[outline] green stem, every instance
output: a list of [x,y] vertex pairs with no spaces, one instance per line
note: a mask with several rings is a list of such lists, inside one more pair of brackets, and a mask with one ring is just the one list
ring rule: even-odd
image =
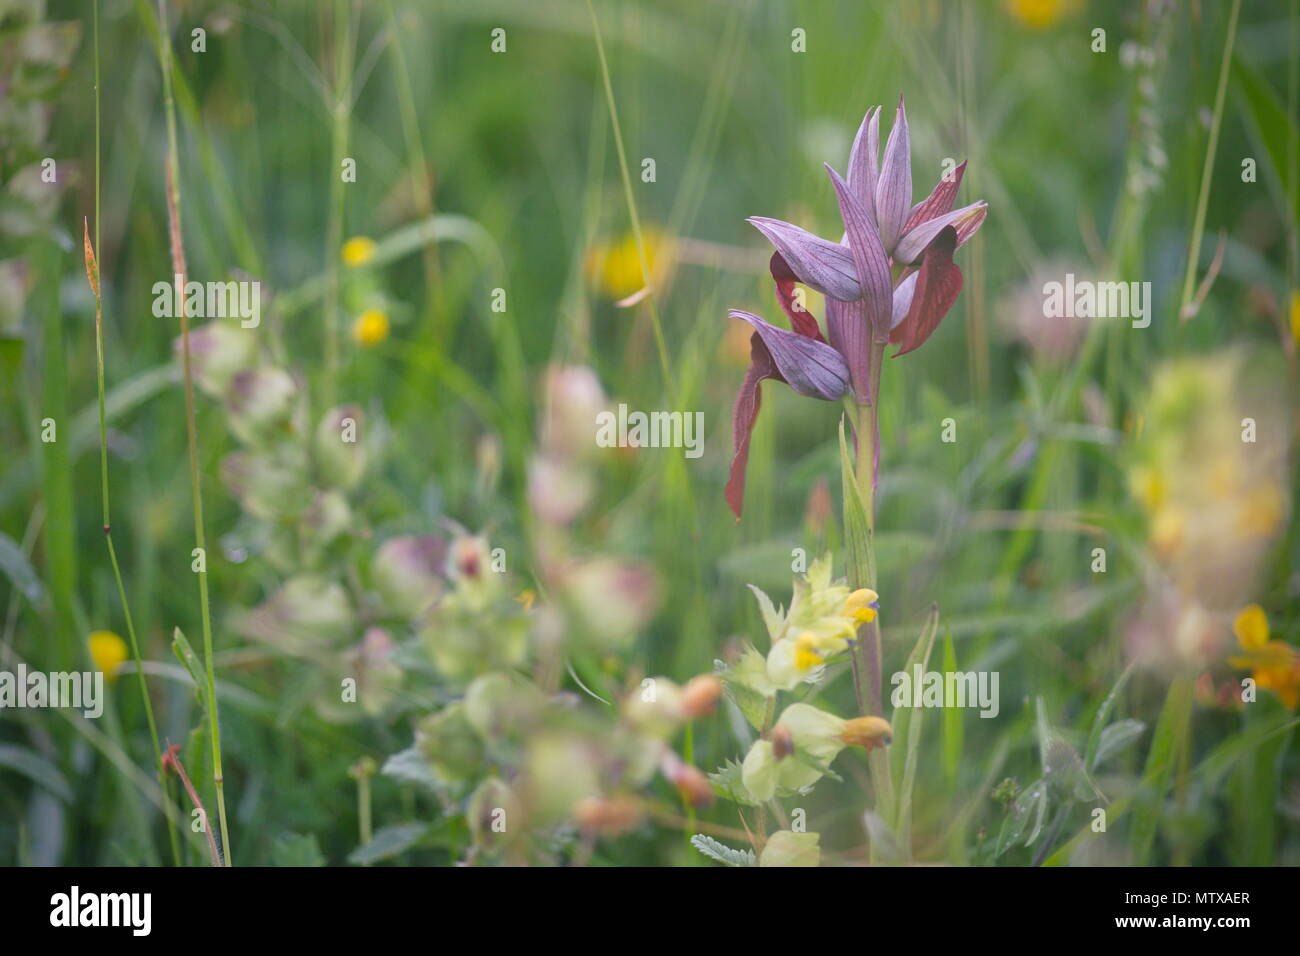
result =
[[[88,255],[87,268],[92,268],[96,311],[95,317],[97,382],[100,429],[100,458],[103,528],[118,595],[121,602],[133,660],[157,767],[165,799],[170,803],[173,799],[170,778],[164,773],[163,756],[133,620],[111,532],[110,502],[106,431],[106,398],[102,298],[97,251],[102,248],[100,232],[101,212],[101,132],[99,32],[99,4],[97,0],[93,6],[95,91],[95,215],[96,221],[94,258]],[[180,845],[175,819],[168,815],[168,834],[174,865],[181,866]]]
[[[206,546],[198,455],[191,353],[188,317],[182,296],[180,314],[188,455],[196,547],[204,557],[198,575],[207,690],[206,696],[218,814],[225,867],[230,867],[232,858],[224,796],[224,780],[221,755],[219,718],[215,682],[214,656],[206,562]],[[171,49],[163,0],[158,1],[160,57],[162,70],[168,139],[167,172],[167,200],[170,224],[173,270],[180,277],[177,281],[184,283],[187,272],[183,250],[179,188],[179,159],[171,78],[172,70]]]
[[325,332],[325,364],[324,399],[325,407],[333,406],[339,363],[339,260],[342,239],[344,199],[342,165],[348,145],[352,90],[352,44],[347,0],[337,0],[334,13],[336,37],[335,67],[332,115],[332,146],[333,162],[326,236],[326,306],[324,310]]
[[[855,419],[856,460],[854,477],[867,521],[867,540],[865,568],[850,568],[850,586],[877,589],[877,563],[875,554],[876,496],[880,443],[878,410],[881,374],[886,342],[873,336],[868,361],[868,383],[870,404],[857,404]],[[876,619],[862,627],[854,651],[859,657],[858,669],[866,688],[859,705],[863,715],[883,716],[882,681],[882,646],[879,613]],[[885,750],[874,750],[867,756],[877,812],[886,820],[894,819],[894,798],[890,764]]]
[[647,298],[665,391],[670,397],[675,395],[669,359],[657,305],[637,209],[632,187],[616,104],[614,99],[611,80],[599,26],[591,0],[586,0],[593,31],[607,104],[611,118],[621,177],[644,284],[649,291]]
[[1227,35],[1224,46],[1213,114],[1210,129],[1185,277],[1179,310],[1180,321],[1186,321],[1190,316],[1186,313],[1193,297],[1209,195],[1211,178],[1221,122],[1241,0],[1235,0],[1230,13]]

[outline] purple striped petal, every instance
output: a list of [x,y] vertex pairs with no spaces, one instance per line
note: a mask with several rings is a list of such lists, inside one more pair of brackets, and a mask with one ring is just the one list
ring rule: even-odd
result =
[[907,219],[911,202],[910,141],[903,99],[901,94],[895,120],[886,144],[875,192],[875,218],[878,225],[881,241],[887,254],[891,253]]
[[871,225],[861,204],[841,177],[827,164],[827,169],[836,191],[850,249],[863,293],[861,311],[843,310],[838,317],[841,321],[829,324],[832,345],[839,349],[846,359],[853,374],[854,387],[860,400],[868,400],[868,381],[869,339],[873,333],[883,341],[888,335],[892,298],[892,277],[889,263],[879,236]]
[[904,232],[950,211],[955,199],[968,162],[964,161],[954,169],[951,177],[941,178],[927,198],[912,207]]
[[894,290],[892,304],[891,330],[899,325],[909,312],[915,291],[918,272],[910,272],[899,284]]
[[987,206],[979,203],[980,207],[969,217],[954,224],[957,232],[957,244],[958,248],[970,239],[982,224],[987,214]]
[[740,310],[730,310],[729,316],[743,320],[751,324],[768,350],[777,369],[785,381],[799,394],[831,401],[840,398],[849,388],[849,371],[841,355],[832,347],[792,331],[773,326],[757,315]]
[[962,272],[951,260],[956,246],[956,230],[951,226],[946,226],[925,250],[920,268],[916,273],[916,282],[908,312],[890,333],[890,341],[900,345],[900,349],[894,354],[895,358],[917,348],[931,336],[960,293],[963,282]]
[[772,378],[778,378],[779,374],[770,353],[758,334],[751,334],[751,365],[744,379],[733,410],[733,457],[725,490],[725,497],[738,522],[741,517],[745,492],[746,472],[751,437],[761,405],[761,381]]
[[950,225],[957,229],[968,219],[977,216],[981,223],[988,204],[982,200],[923,222],[904,235],[899,241],[894,252],[894,262],[901,264],[912,264],[944,228]]
[[874,229],[876,221],[874,194],[879,175],[879,106],[869,109],[856,135],[850,155],[847,173],[849,186],[862,203]]
[[861,294],[856,277],[852,258],[848,250],[784,221],[762,217],[752,217],[747,220],[753,225],[775,246],[799,280],[821,293],[844,300],[856,298]]

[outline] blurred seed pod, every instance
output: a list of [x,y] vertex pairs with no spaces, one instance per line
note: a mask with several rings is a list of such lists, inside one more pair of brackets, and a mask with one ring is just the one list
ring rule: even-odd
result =
[[246,444],[257,445],[270,441],[284,434],[291,421],[298,392],[297,384],[287,372],[271,366],[237,372],[225,392],[232,430]]
[[350,404],[332,409],[325,414],[317,427],[314,438],[313,451],[319,477],[326,486],[347,489],[354,488],[361,479],[367,464],[366,444],[362,434],[362,411],[358,405]]
[[[214,398],[222,398],[238,374],[253,370],[258,361],[257,335],[254,330],[245,329],[230,321],[214,321],[190,331],[191,367],[194,381],[201,391]],[[178,337],[172,345],[179,361],[182,352],[182,340]]]
[[371,564],[371,581],[383,602],[386,611],[395,615],[410,618],[417,618],[436,601],[443,591],[442,573],[445,567],[447,548],[445,540],[437,535],[410,535],[391,538],[380,546]]

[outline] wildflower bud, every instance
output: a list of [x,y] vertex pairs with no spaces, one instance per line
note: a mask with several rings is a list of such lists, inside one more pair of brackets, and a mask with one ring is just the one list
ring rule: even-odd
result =
[[661,771],[667,780],[672,783],[686,803],[697,810],[706,808],[712,804],[714,797],[713,791],[707,775],[694,766],[683,761],[674,752],[666,751],[661,763]]
[[446,555],[446,544],[441,537],[433,535],[411,535],[392,538],[379,547],[371,566],[371,579],[387,610],[399,616],[414,618],[423,613],[441,594],[443,585],[441,575]]
[[483,757],[482,742],[466,717],[463,706],[458,701],[425,718],[416,727],[416,745],[444,780],[454,783],[471,779],[479,770]]
[[575,804],[572,814],[574,822],[584,831],[601,836],[616,836],[634,829],[643,817],[642,804],[634,797],[625,795],[613,797],[585,797]]
[[297,387],[292,377],[281,369],[269,367],[239,372],[234,376],[226,393],[232,429],[245,443],[258,444],[284,430],[292,414]]
[[544,389],[544,408],[541,431],[541,443],[546,452],[563,457],[578,457],[589,454],[595,449],[596,418],[606,405],[604,392],[594,371],[586,366],[551,367],[546,374]]
[[685,687],[682,696],[681,707],[683,716],[687,719],[693,719],[711,714],[716,710],[717,703],[723,692],[722,681],[712,674],[703,674],[692,678]]
[[759,857],[759,867],[817,867],[820,862],[819,834],[815,832],[796,832],[788,830],[780,830],[770,836]]
[[[805,508],[805,527],[813,538],[820,537],[833,517],[833,506],[828,483],[824,476],[818,478],[810,491]],[[737,328],[746,329],[743,325],[733,323]]]
[[309,656],[339,643],[353,633],[355,618],[347,593],[337,582],[316,575],[306,574],[292,578],[260,606],[240,619],[239,630],[251,637],[268,641],[288,653]]
[[782,724],[777,724],[770,733],[770,739],[772,747],[772,755],[774,759],[780,760],[793,754],[795,747],[793,736],[790,730]]
[[[255,333],[228,322],[216,321],[190,331],[190,347],[191,367],[194,381],[203,392],[214,398],[222,397],[236,375],[253,367],[257,361],[257,338]],[[174,352],[179,358],[183,353],[183,341],[178,337],[174,343]]]
[[318,425],[314,438],[313,453],[319,477],[326,486],[347,489],[354,488],[364,472],[367,457],[362,432],[362,411],[358,405],[350,404],[332,409],[325,414]]
[[589,503],[594,492],[594,486],[586,468],[575,465],[566,460],[546,455],[541,455],[532,459],[529,465],[528,482],[528,497],[532,510],[545,520],[555,525],[566,525],[579,515]]
[[254,517],[264,520],[274,520],[298,514],[311,499],[306,456],[297,448],[287,445],[273,450],[255,452],[243,451],[232,452],[222,460],[220,468],[223,483],[244,510]]
[[624,703],[623,714],[626,721],[637,730],[648,735],[666,739],[680,726],[684,713],[682,689],[671,680],[661,677],[647,679],[630,693]]
[[847,720],[839,739],[849,746],[860,746],[868,751],[892,743],[892,729],[889,722],[878,716],[866,716]]
[[492,743],[507,742],[520,737],[535,723],[542,706],[541,696],[532,684],[508,672],[494,671],[479,676],[467,688],[464,700],[466,718],[483,739]]
[[567,584],[568,595],[585,626],[587,635],[603,646],[620,646],[630,641],[647,622],[658,602],[658,588],[654,572],[644,565],[601,558],[578,565],[570,574]]
[[349,528],[351,521],[351,510],[345,497],[338,491],[331,490],[317,493],[311,505],[303,513],[300,519],[300,540],[305,554],[317,556]]
[[402,669],[394,659],[395,642],[387,631],[378,627],[370,627],[366,631],[361,642],[348,653],[345,659],[349,674],[355,675],[357,682],[356,700],[367,715],[376,716],[382,713],[400,689],[403,675]]
[[496,777],[489,777],[482,782],[470,797],[466,817],[475,845],[503,844],[521,829],[521,809],[513,789],[505,782]]
[[480,580],[488,573],[490,554],[486,537],[462,535],[454,539],[446,557],[445,572],[448,578],[454,581],[466,580],[471,582]]

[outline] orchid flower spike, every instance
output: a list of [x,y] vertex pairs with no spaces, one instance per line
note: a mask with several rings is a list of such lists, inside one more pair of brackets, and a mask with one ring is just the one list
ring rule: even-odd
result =
[[[879,106],[868,111],[856,135],[849,158],[847,181],[828,165],[827,170],[837,195],[845,234],[839,243],[831,242],[790,223],[760,216],[748,219],[776,248],[769,265],[780,305],[791,321],[792,331],[773,325],[753,313],[732,309],[730,315],[748,322],[755,330],[751,338],[751,364],[740,389],[733,415],[733,459],[726,489],[727,502],[740,520],[749,444],[761,402],[760,384],[765,378],[783,381],[800,394],[834,402],[848,394],[861,403],[870,403],[870,355],[872,344],[897,343],[896,357],[916,349],[928,339],[960,294],[963,276],[951,257],[982,226],[988,208],[983,200],[953,210],[966,162],[945,174],[926,199],[912,206],[910,141],[902,96],[882,156],[879,144]],[[823,337],[816,318],[798,305],[794,292],[797,281],[826,296],[828,339]]]

